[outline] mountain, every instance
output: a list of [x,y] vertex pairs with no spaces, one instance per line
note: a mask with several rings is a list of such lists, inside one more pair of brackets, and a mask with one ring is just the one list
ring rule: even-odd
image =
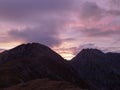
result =
[[108,52],[110,53],[106,53],[106,57],[107,56],[109,61],[109,65],[111,68],[112,70],[113,68],[114,72],[118,73],[120,76],[120,53],[116,53]]
[[21,83],[23,83],[40,78],[48,78],[52,80],[67,81],[71,82],[78,85],[83,88],[88,88],[87,82],[86,84],[82,79],[81,79],[76,71],[67,63],[66,62],[63,58],[48,47],[44,45],[37,43],[29,43],[27,44],[23,44],[12,49],[4,52],[0,54],[0,88],[10,87],[11,86]]
[[110,52],[108,53],[104,53],[101,51],[97,49],[84,49],[76,56],[70,61],[65,60],[59,55],[48,47],[44,45],[37,43],[29,43],[27,44],[23,44],[16,47],[10,50],[0,53],[0,89],[3,90],[30,90],[31,88],[35,88],[39,90],[50,90],[48,89],[55,90],[65,90],[63,89],[72,90],[81,90],[79,87],[87,89],[96,90],[120,90],[120,53],[114,53]]
[[79,72],[80,77],[81,77],[93,87],[97,89],[95,90],[120,90],[120,54],[110,53],[104,53],[101,51],[97,49],[83,49],[77,56],[72,59],[70,63],[73,67],[75,69]]

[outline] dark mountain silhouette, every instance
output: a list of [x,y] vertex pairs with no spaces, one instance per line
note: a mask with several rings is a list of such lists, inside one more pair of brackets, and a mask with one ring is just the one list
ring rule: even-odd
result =
[[[0,54],[0,88],[3,88],[12,86],[19,83],[24,83],[28,81],[33,80],[40,78],[48,78],[52,80],[57,80],[68,81],[76,84],[83,88],[88,88],[88,85],[80,78],[78,73],[59,55],[46,46],[36,43],[31,43],[27,44],[23,44],[10,50],[4,52]],[[47,82],[42,82],[45,83]]]
[[109,52],[111,53],[106,53],[106,57],[107,56],[109,61],[109,65],[111,68],[112,70],[113,68],[114,72],[118,73],[120,76],[120,53],[113,53]]
[[[28,44],[23,44],[12,49],[7,51],[2,52],[0,55],[0,86],[1,90],[4,88],[3,90],[14,90],[24,89],[26,90],[31,88],[34,87],[39,90],[49,90],[49,88],[53,90],[58,90],[58,88],[61,90],[68,89],[68,90],[70,89],[67,87],[69,87],[73,88],[69,90],[72,90],[82,90],[78,87],[94,90],[120,90],[120,53],[111,53],[113,52],[108,53],[104,53],[101,51],[97,49],[84,49],[75,57],[70,61],[67,61],[63,59],[63,58],[48,47],[38,43],[30,43]],[[46,82],[46,85],[41,84]],[[48,78],[47,80],[44,78]],[[10,87],[8,89],[5,88]],[[55,85],[55,87],[52,86]],[[38,84],[35,83],[40,83]],[[44,85],[42,86],[39,85]],[[78,85],[76,86],[73,85]]]
[[93,87],[97,89],[95,90],[120,90],[120,54],[114,53],[106,53],[106,54],[99,50],[95,49],[83,49],[78,55],[71,60],[71,62],[70,62],[73,67],[78,71],[80,76]]

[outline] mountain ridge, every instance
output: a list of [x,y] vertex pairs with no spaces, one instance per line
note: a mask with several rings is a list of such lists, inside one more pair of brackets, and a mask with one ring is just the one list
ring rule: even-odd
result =
[[84,49],[70,61],[67,61],[64,59],[58,54],[48,47],[44,45],[37,43],[30,43],[26,44],[22,44],[12,49],[0,53],[0,88],[10,87],[17,84],[22,83],[20,84],[33,80],[48,78],[52,80],[62,81],[66,81],[78,86],[82,88],[93,90],[119,90],[120,88],[120,53],[116,53],[108,52],[110,53],[105,53],[100,50],[96,49]]
[[40,78],[49,78],[55,80],[62,80],[74,83],[74,84],[78,84],[80,86],[84,88],[86,87],[86,88],[88,87],[87,83],[83,82],[85,81],[81,79],[77,73],[77,71],[73,69],[73,67],[67,63],[66,62],[62,57],[48,47],[38,43],[30,43],[26,44],[23,44],[14,48],[4,52],[0,54],[0,73],[3,73],[1,74],[0,75],[0,88],[9,87],[13,85],[26,82],[32,80]]
[[120,54],[112,53],[104,53],[99,50],[95,49],[86,49],[82,51],[75,57],[70,61],[71,65],[75,68],[74,69],[78,71],[80,76],[90,83],[97,88],[96,90],[100,89],[101,90],[119,90],[120,88],[120,66],[119,68],[120,64]]

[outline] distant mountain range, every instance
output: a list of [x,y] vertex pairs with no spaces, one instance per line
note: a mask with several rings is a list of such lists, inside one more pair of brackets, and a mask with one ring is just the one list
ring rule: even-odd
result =
[[[0,88],[4,90],[23,90],[17,88],[21,88],[20,85],[24,86],[25,83],[25,90],[30,90],[32,84],[34,88],[35,82],[41,83],[37,86],[35,90],[64,90],[66,84],[61,84],[59,89],[54,89],[59,87],[57,86],[53,89],[51,82],[56,82],[53,84],[57,85],[61,82],[69,83],[67,87],[73,88],[69,90],[83,90],[80,88],[83,88],[89,90],[120,90],[120,54],[118,53],[103,53],[102,51],[95,49],[84,49],[75,57],[70,61],[65,60],[59,55],[48,47],[44,45],[37,43],[30,43],[26,44],[23,44],[12,49],[7,51],[2,52],[0,55]],[[45,83],[49,83],[44,86],[45,85],[41,82]],[[48,89],[47,86],[50,87],[51,84],[51,88]],[[43,81],[46,80],[48,77],[47,81]],[[44,89],[39,89],[42,88]]]

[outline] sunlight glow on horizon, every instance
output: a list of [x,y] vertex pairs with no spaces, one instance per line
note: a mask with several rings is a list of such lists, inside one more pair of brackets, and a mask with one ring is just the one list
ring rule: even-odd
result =
[[[10,43],[0,44],[0,50],[1,48],[0,53],[4,51],[5,50],[9,50],[16,47],[17,46],[22,45],[20,44],[24,44],[21,42],[12,42]],[[73,54],[68,52],[69,53],[65,53],[68,51],[64,52],[66,50],[63,51],[54,49],[55,48],[52,48],[53,50],[54,51],[58,53],[60,55],[65,59],[67,60],[71,60],[74,56]]]
[[69,54],[62,53],[59,53],[63,58],[67,60],[71,60],[75,55],[71,54],[67,53]]
[[21,42],[16,42],[18,41],[14,42],[10,42],[1,44],[3,43],[0,44],[0,49],[3,49],[8,50],[13,48],[23,43]]

